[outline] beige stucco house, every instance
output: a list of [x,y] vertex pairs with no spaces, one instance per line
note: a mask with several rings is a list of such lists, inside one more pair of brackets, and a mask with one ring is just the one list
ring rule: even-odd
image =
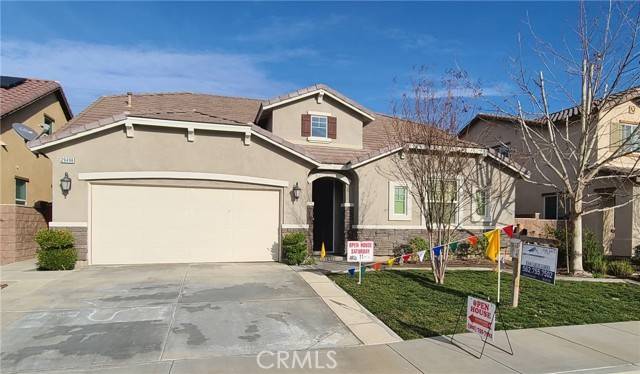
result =
[[[640,250],[640,152],[635,152],[609,163],[600,174],[598,183],[589,186],[584,201],[588,208],[604,209],[583,217],[583,227],[593,232],[602,243],[607,254],[615,256],[632,256]],[[480,143],[514,159],[530,171],[532,181],[544,181],[536,169],[533,158],[538,156],[529,154],[523,140],[520,126],[515,117],[491,114],[479,114],[468,123],[459,133],[460,138]],[[622,146],[634,147],[640,151],[640,133],[636,130],[640,124],[640,91],[636,88],[615,96],[615,106],[599,113],[596,150],[592,153],[597,160],[605,160],[608,155]],[[549,220],[567,219],[568,210],[561,193],[553,188],[519,179],[516,183],[516,216],[525,218],[536,217]],[[575,145],[580,134],[580,128],[577,124],[580,118],[578,107],[571,107],[552,114],[552,118],[560,123],[568,123],[567,134]],[[615,210],[605,208],[622,205]],[[545,173],[548,177],[554,173]],[[531,124],[535,127],[534,119]]]
[[45,155],[31,152],[25,144],[25,140],[12,129],[13,123],[23,123],[44,138],[54,133],[73,116],[61,87],[56,81],[2,76],[0,92],[0,231],[0,263],[5,264],[30,258],[34,256],[37,246],[33,239],[35,232],[39,229],[47,227],[47,222],[50,218],[52,195],[51,162]]
[[[316,85],[268,100],[262,100],[189,93],[134,94],[101,97],[54,135],[30,142],[33,153],[46,155],[53,161],[54,203],[52,227],[68,228],[80,238],[80,257],[92,264],[251,261],[278,261],[281,257],[281,238],[284,233],[299,231],[306,233],[311,247],[317,251],[324,242],[328,253],[343,254],[346,239],[374,239],[378,256],[390,254],[394,246],[405,244],[412,236],[425,234],[418,207],[407,192],[410,187],[389,178],[384,171],[399,151],[387,147],[385,126],[391,126],[391,117],[373,112],[325,85]],[[457,205],[461,231],[476,232],[513,222],[515,193],[513,188],[495,197],[495,213],[472,218],[471,206]],[[518,166],[475,144],[467,143],[468,156],[505,183],[513,185],[521,172]],[[54,183],[67,175],[72,179],[70,191],[63,191]]]

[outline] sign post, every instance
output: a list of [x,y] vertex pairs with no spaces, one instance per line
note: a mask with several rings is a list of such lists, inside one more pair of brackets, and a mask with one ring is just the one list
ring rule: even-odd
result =
[[526,244],[522,248],[521,272],[522,276],[534,279],[550,284],[555,284],[555,280],[557,271],[557,262],[558,248]]
[[522,249],[523,245],[521,240],[517,239],[511,239],[510,244],[511,248],[512,264],[513,271],[512,284],[512,307],[518,307],[519,299],[519,289],[521,268],[520,266],[522,259]]
[[362,263],[365,262],[374,262],[374,257],[373,255],[374,251],[374,241],[347,241],[347,262],[358,262],[358,274],[359,272],[358,281],[359,286],[362,281],[362,274],[363,270]]

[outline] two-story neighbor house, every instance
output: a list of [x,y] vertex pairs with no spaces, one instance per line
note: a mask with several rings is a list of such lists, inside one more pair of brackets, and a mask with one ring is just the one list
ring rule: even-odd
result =
[[1,76],[0,93],[0,263],[5,264],[30,258],[34,256],[37,246],[33,238],[36,231],[41,228],[46,228],[50,213],[50,204],[52,200],[51,183],[51,162],[45,155],[32,153],[25,145],[25,141],[12,128],[13,123],[22,123],[44,137],[53,134],[73,116],[61,87],[56,81]]
[[[71,179],[70,189],[54,188],[53,226],[68,228],[86,241],[79,240],[81,258],[93,264],[188,262],[263,261],[279,260],[281,236],[286,232],[303,231],[308,235],[310,245],[317,251],[324,242],[328,252],[344,254],[345,239],[375,239],[377,255],[389,255],[394,246],[406,243],[411,236],[425,234],[420,212],[407,190],[411,187],[390,179],[382,171],[398,151],[387,146],[385,126],[391,126],[391,117],[371,111],[327,86],[315,85],[269,100],[263,100],[188,93],[132,94],[101,97],[53,136],[28,143],[34,153],[45,153],[54,163],[53,184],[67,176]],[[476,232],[513,222],[515,196],[512,190],[495,198],[494,213],[471,220],[471,206],[458,206],[461,230]],[[488,168],[498,181],[512,185],[522,173],[516,165],[475,144],[464,142],[474,160]]]
[[[602,243],[607,254],[617,256],[633,256],[640,248],[640,153],[635,152],[609,163],[600,174],[598,183],[588,186],[584,200],[586,204],[593,202],[589,207],[601,210],[583,217],[583,228],[592,231]],[[640,125],[640,89],[634,88],[614,96],[614,107],[599,111],[596,149],[593,153],[597,160],[606,160],[607,155],[623,146],[640,150],[640,132],[634,130]],[[533,158],[540,155],[530,155],[524,143],[520,125],[515,117],[491,114],[477,114],[459,133],[460,138],[484,144],[519,162],[531,172],[531,181],[544,181],[535,168]],[[516,217],[534,217],[537,213],[541,219],[566,219],[568,214],[568,205],[560,192],[550,187],[519,179],[516,183]],[[567,125],[569,137],[576,145],[580,129],[579,123],[580,115],[579,108],[571,107],[550,115],[553,120]],[[530,125],[534,127],[538,124],[543,128],[544,124],[531,119]],[[615,210],[606,208],[623,205]]]

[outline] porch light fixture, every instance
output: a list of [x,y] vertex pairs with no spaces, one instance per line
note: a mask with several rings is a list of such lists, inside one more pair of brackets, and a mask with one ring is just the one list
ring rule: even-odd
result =
[[299,185],[297,181],[292,190],[293,191],[293,195],[296,201],[297,200],[300,198],[301,191],[301,187],[300,189]]
[[64,177],[60,179],[60,185],[63,196],[67,196],[71,188],[72,181],[67,172],[65,172]]

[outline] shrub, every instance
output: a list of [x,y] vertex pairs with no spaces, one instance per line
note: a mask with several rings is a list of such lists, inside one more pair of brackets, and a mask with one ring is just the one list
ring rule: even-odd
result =
[[594,276],[594,277],[599,278],[605,275],[607,271],[607,262],[604,258],[599,258],[595,259],[590,263],[588,271],[592,272]]
[[[582,241],[583,249],[583,268],[587,271],[595,273],[605,274],[606,267],[606,263],[604,255],[604,249],[592,231],[584,228]],[[558,266],[566,266],[566,249],[568,247],[570,256],[573,257],[572,249],[573,245],[573,232],[564,228],[553,229],[547,225],[546,233],[560,242],[558,249]]]
[[640,266],[640,245],[639,245],[634,248],[634,250],[633,255],[630,260],[632,265],[636,266],[636,267]]
[[609,274],[619,278],[629,278],[633,274],[634,270],[631,264],[627,261],[621,260],[613,261],[608,263],[607,267],[607,271]]
[[557,266],[567,268],[567,250],[568,248],[570,257],[572,257],[572,247],[573,243],[572,238],[572,232],[565,227],[559,228],[554,228],[546,224],[545,228],[545,232],[547,237],[553,238],[559,241],[558,248],[558,261]]
[[38,269],[43,270],[72,270],[75,266],[77,259],[77,254],[75,248],[65,248],[67,249],[45,250],[39,250],[37,254],[38,264]]
[[74,237],[69,231],[65,230],[53,230],[43,229],[38,231],[35,237],[35,241],[39,244],[41,250],[51,250],[72,248],[74,244]]
[[307,246],[306,237],[304,233],[290,233],[285,235],[283,239],[283,245],[284,255],[288,264],[293,265],[299,265],[306,259],[308,252]]
[[42,229],[36,235],[35,240],[40,247],[37,253],[37,261],[39,270],[70,270],[74,268],[77,260],[77,254],[74,245],[74,239],[71,233],[65,230],[52,230]]
[[484,257],[485,250],[484,249],[487,243],[487,239],[482,235],[477,235],[478,241],[477,245],[473,246],[469,243],[465,241],[459,243],[455,253],[457,258],[469,258]]
[[415,237],[410,240],[409,245],[411,252],[412,253],[416,253],[424,250],[427,251],[429,250],[429,246],[427,242],[424,238],[420,237]]
[[594,233],[589,230],[584,230],[583,235],[583,266],[585,270],[592,272],[605,273],[606,271],[606,262],[604,258],[604,250],[602,246],[598,241]]
[[397,257],[408,253],[412,253],[412,248],[409,246],[411,245],[403,244],[401,245],[395,246],[392,251],[394,257]]
[[424,256],[423,261],[428,261],[430,257],[430,250],[428,243],[424,238],[420,237],[413,237],[409,243],[409,253],[412,253],[412,257],[411,260],[415,262],[419,262],[419,257],[417,253],[421,251],[426,251]]

